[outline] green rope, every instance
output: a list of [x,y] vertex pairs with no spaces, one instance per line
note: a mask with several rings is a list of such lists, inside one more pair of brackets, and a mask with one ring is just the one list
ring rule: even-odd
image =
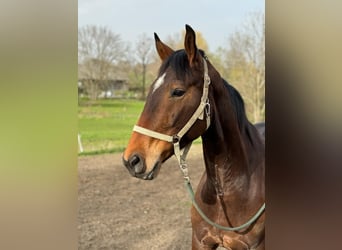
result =
[[261,214],[264,211],[265,207],[265,202],[262,206],[254,216],[248,221],[242,225],[235,227],[226,227],[215,223],[208,218],[199,207],[197,203],[195,201],[194,194],[190,181],[187,181],[186,179],[185,183],[190,196],[193,204],[196,209],[203,219],[209,224],[219,229],[227,231],[238,231],[249,226],[250,225],[254,222],[256,221],[256,220]]

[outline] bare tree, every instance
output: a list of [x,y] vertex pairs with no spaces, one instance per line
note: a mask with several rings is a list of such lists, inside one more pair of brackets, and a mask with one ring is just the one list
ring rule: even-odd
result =
[[265,28],[264,13],[253,13],[246,24],[241,31],[234,33],[229,40],[230,46],[227,56],[227,64],[229,71],[229,78],[237,84],[246,102],[246,107],[250,112],[254,121],[255,122],[265,120]]
[[145,32],[139,36],[139,37],[138,41],[136,45],[136,53],[138,60],[141,65],[142,83],[142,99],[146,99],[146,93],[145,89],[146,83],[147,65],[150,63],[152,56],[151,57],[152,46],[152,39],[147,36]]
[[78,34],[78,47],[79,71],[80,76],[78,77],[84,78],[85,87],[91,98],[92,99],[96,99],[101,89],[101,85],[105,84],[106,81],[115,74],[115,67],[124,57],[127,49],[121,40],[120,35],[114,33],[109,28],[91,25],[79,29]]

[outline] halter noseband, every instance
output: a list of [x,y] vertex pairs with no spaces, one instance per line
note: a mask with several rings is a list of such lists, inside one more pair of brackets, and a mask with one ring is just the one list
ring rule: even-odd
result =
[[174,154],[178,160],[179,166],[183,174],[185,179],[189,182],[188,169],[185,160],[186,160],[186,156],[191,146],[191,142],[187,145],[181,151],[180,146],[180,141],[183,136],[188,132],[197,119],[203,120],[206,115],[206,123],[207,129],[210,125],[210,105],[208,97],[208,94],[210,82],[210,78],[208,74],[208,68],[206,60],[203,57],[204,73],[204,78],[203,91],[200,103],[196,110],[188,121],[180,131],[176,134],[172,136],[164,134],[148,129],[142,127],[137,125],[134,126],[133,131],[149,136],[154,138],[172,143],[174,147]]

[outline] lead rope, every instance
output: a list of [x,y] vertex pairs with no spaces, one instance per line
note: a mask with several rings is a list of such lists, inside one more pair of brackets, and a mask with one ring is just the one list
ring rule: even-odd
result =
[[219,229],[226,231],[238,231],[249,226],[253,223],[255,222],[265,209],[265,203],[263,204],[256,214],[245,223],[239,226],[235,227],[226,227],[218,224],[210,220],[204,213],[200,208],[196,202],[194,196],[195,198],[194,194],[190,181],[189,182],[185,181],[185,183],[186,187],[191,199],[194,206],[202,218],[209,224]]
[[195,200],[195,196],[193,190],[189,176],[188,169],[186,162],[185,162],[187,154],[191,146],[191,143],[186,146],[183,150],[183,152],[182,153],[179,146],[179,142],[175,142],[177,143],[174,143],[174,147],[175,155],[178,161],[181,172],[182,171],[185,182],[185,185],[191,199],[192,203],[202,218],[209,224],[219,229],[226,231],[238,231],[249,226],[256,221],[265,209],[265,203],[264,203],[254,216],[251,218],[245,223],[241,225],[236,227],[232,227],[224,226],[218,224],[209,219],[201,209]]

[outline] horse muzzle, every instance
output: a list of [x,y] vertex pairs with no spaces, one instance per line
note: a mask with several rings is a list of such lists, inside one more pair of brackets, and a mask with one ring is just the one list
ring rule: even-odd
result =
[[155,178],[161,165],[161,164],[158,160],[153,166],[152,170],[146,173],[146,164],[144,159],[138,154],[133,154],[135,155],[130,156],[128,160],[125,160],[123,156],[123,159],[122,157],[124,166],[128,169],[129,173],[134,177],[146,180],[151,180]]

